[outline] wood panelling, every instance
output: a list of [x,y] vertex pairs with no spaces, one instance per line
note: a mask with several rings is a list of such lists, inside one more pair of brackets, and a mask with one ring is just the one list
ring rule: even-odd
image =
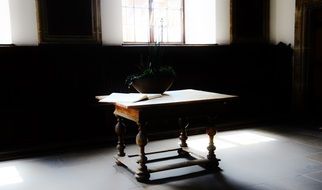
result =
[[[107,139],[115,137],[114,132],[115,119],[112,113],[113,107],[103,107],[96,104],[95,96],[107,94],[114,92],[135,92],[134,89],[128,89],[125,84],[125,77],[134,72],[140,62],[140,53],[148,53],[148,47],[81,46],[59,45],[55,46],[23,47],[0,47],[0,57],[4,60],[1,64],[0,75],[1,81],[0,106],[1,128],[0,149],[16,146],[31,146],[49,143],[76,142],[82,140],[88,140]],[[233,108],[231,114],[227,115],[226,121],[232,121],[236,118],[284,115],[289,112],[292,50],[287,45],[249,45],[245,45],[164,47],[163,61],[175,68],[177,76],[171,89],[181,89],[190,88],[239,95],[241,98],[238,106]],[[172,125],[164,122],[157,123],[155,130],[160,132],[175,129]],[[128,132],[135,132],[136,128],[129,127]],[[219,118],[223,123],[226,119]]]
[[314,49],[313,47],[315,42],[313,43],[312,39],[316,31],[314,31],[319,24],[314,22],[314,16],[315,12],[322,9],[322,2],[319,0],[297,0],[296,3],[295,28],[295,40],[294,53],[293,74],[293,109],[296,114],[304,115],[308,116],[310,113],[310,104],[312,96],[312,72],[313,67],[311,67],[314,53]]

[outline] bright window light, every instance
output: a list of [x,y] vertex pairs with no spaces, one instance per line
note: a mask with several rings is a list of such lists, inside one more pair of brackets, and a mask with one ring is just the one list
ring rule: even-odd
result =
[[216,0],[185,0],[185,35],[187,44],[216,44]]
[[275,141],[276,139],[269,137],[252,133],[248,132],[242,132],[242,133],[226,135],[220,136],[220,139],[225,140],[229,142],[235,143],[237,144],[244,145],[255,144],[265,142]]
[[145,42],[178,43],[182,43],[183,39],[183,1],[181,0],[122,0],[122,14],[123,36],[123,42]]
[[19,174],[19,173],[15,166],[7,166],[9,167],[4,167],[0,168],[0,186],[11,184],[19,183],[23,182],[23,180]]
[[9,4],[9,0],[0,0],[0,44],[10,44],[12,43],[11,34],[11,26],[10,19]]

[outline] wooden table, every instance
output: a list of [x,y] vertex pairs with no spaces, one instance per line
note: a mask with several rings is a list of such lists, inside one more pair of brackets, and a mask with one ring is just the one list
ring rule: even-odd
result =
[[[208,152],[206,156],[203,156],[188,147],[186,142],[187,138],[186,126],[184,122],[183,118],[188,118],[192,116],[203,115],[212,115],[225,108],[227,102],[235,100],[238,97],[234,96],[190,89],[185,90],[167,91],[162,97],[133,103],[115,103],[115,109],[114,113],[117,119],[117,123],[115,127],[115,131],[118,137],[117,147],[118,153],[115,157],[117,165],[126,165],[135,175],[136,179],[141,182],[149,180],[150,173],[171,169],[194,165],[205,165],[218,167],[219,163],[214,152],[216,148],[213,141],[216,131],[214,126],[207,126],[206,131],[209,137],[209,141]],[[148,160],[146,156],[148,154],[158,153],[161,151],[146,153],[145,150],[148,140],[146,132],[149,121],[166,119],[167,118],[178,118],[180,126],[180,134],[179,138],[181,142],[180,147],[177,148],[179,156],[192,156],[196,159],[189,160],[182,163],[178,163],[155,168],[148,168],[147,165]],[[140,151],[138,155],[134,155],[125,156],[125,145],[124,141],[125,131],[124,119],[134,121],[137,125],[138,129],[138,133],[136,137],[136,143],[139,147]],[[133,159],[137,159],[137,164],[134,163]],[[133,163],[138,167],[133,169]]]

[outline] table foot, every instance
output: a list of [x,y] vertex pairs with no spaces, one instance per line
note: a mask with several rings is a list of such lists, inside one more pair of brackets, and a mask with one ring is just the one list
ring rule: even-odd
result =
[[217,169],[219,166],[219,161],[221,160],[217,159],[215,159],[211,160],[211,161],[207,163],[206,168],[212,170]]
[[206,164],[208,165],[204,166],[205,169],[210,172],[218,172],[223,170],[218,166],[210,164]]
[[135,177],[138,182],[147,182],[149,180],[150,176],[150,174],[148,173],[137,173],[136,172]]
[[180,157],[190,157],[190,153],[185,151],[180,148],[180,149],[177,150],[177,152]]

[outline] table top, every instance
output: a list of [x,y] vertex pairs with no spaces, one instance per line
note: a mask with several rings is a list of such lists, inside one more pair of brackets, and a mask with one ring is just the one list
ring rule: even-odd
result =
[[136,102],[133,103],[129,102],[116,102],[115,105],[126,108],[140,108],[153,107],[159,105],[176,105],[187,104],[205,102],[211,102],[220,101],[237,98],[237,96],[217,93],[198,90],[190,89],[186,89],[182,90],[179,90],[167,91],[160,97],[152,99]]
[[[99,101],[102,103],[109,104],[113,104],[115,107],[114,114],[121,117],[126,118],[135,122],[140,122],[152,119],[160,119],[160,118],[185,116],[200,115],[216,114],[227,107],[226,103],[232,101],[236,100],[238,97],[234,95],[223,94],[192,89],[185,89],[181,90],[166,91],[161,97],[135,102],[120,102],[116,101],[110,102]],[[99,97],[95,97],[101,100],[107,96],[101,96]]]

